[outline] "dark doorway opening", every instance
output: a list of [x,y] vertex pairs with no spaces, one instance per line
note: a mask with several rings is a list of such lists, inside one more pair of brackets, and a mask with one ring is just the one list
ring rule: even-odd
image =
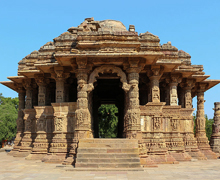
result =
[[[125,96],[124,91],[122,88],[122,83],[121,83],[119,78],[115,75],[115,77],[109,78],[109,74],[107,79],[106,80],[103,74],[102,77],[98,79],[97,80],[95,84],[94,83],[95,88],[93,91],[93,101],[92,105],[93,109],[93,125],[94,137],[97,138],[112,138],[114,137],[121,138],[123,137],[124,125],[124,98]],[[111,115],[115,117],[111,117],[113,118],[117,117],[117,120],[115,119],[113,124],[116,123],[117,125],[112,125],[112,127],[110,126],[112,122],[108,120],[112,118],[107,115],[103,116],[104,113],[99,113],[99,111],[101,107],[104,112],[105,110],[103,109],[110,108],[115,108],[111,110],[115,112],[110,112]],[[103,128],[102,127],[104,123],[105,128],[110,128],[114,128],[108,131],[109,132],[114,132],[116,133],[109,137],[108,133],[105,135],[103,135],[103,130],[99,128]],[[103,120],[102,118],[107,118]]]

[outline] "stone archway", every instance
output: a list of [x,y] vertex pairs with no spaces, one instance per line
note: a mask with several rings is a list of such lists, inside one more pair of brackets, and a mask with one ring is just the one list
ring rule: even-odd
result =
[[119,78],[120,76],[120,80],[122,83],[122,89],[126,92],[128,92],[130,87],[130,86],[127,82],[126,74],[121,70],[122,69],[118,67],[113,65],[105,65],[98,67],[90,74],[88,83],[91,88],[91,92],[94,88],[93,83],[96,82],[97,79],[95,78],[99,77],[99,73],[109,72],[116,73]]
[[[124,128],[124,124],[125,100],[126,92],[128,92],[130,87],[130,85],[128,84],[126,75],[122,70],[121,68],[111,65],[104,65],[99,67],[98,67],[90,74],[88,83],[90,91],[92,91],[92,92],[89,96],[89,100],[90,108],[92,115],[92,128],[94,133],[94,137],[96,138],[100,137],[99,133],[99,129],[100,117],[98,113],[98,108],[103,104],[113,104],[117,107],[118,111],[117,115],[118,117],[117,130],[117,135],[118,139],[123,137]],[[112,74],[113,78],[114,79],[109,79],[109,75],[108,77],[107,74]],[[97,83],[95,87],[94,89],[94,85],[95,81]]]

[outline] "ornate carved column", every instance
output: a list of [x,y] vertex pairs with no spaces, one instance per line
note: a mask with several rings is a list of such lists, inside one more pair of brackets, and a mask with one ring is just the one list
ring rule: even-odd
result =
[[31,79],[27,79],[23,81],[23,85],[26,90],[26,100],[25,109],[23,110],[24,114],[24,135],[21,142],[21,147],[18,153],[13,156],[19,156],[24,157],[30,154],[32,149],[33,144],[32,133],[34,128],[33,124],[35,123],[35,111],[32,107],[32,86]]
[[200,83],[198,84],[197,95],[197,106],[196,123],[196,135],[198,147],[205,156],[209,159],[215,159],[217,158],[216,154],[212,152],[209,143],[207,136],[206,138],[205,124],[206,122],[204,110],[204,101],[205,103],[204,97],[204,93],[208,84],[204,83]]
[[25,109],[31,109],[32,107],[32,92],[31,79],[27,79],[23,81],[23,85],[26,90],[26,96],[25,105]]
[[52,71],[51,75],[56,81],[56,103],[60,103],[65,102],[65,81],[70,75],[70,74],[65,72],[63,67],[54,67],[54,71]]
[[76,61],[78,65],[78,68],[76,72],[77,81],[78,85],[77,90],[77,101],[76,120],[75,132],[74,137],[77,139],[85,138],[89,138],[93,137],[91,129],[91,116],[88,107],[88,97],[89,85],[87,84],[88,78],[87,71],[88,73],[87,66],[87,59],[77,59]]
[[184,107],[187,108],[192,108],[192,98],[191,91],[192,89],[195,85],[195,83],[193,79],[187,79],[185,85],[184,89],[185,91],[185,92],[184,101],[185,99],[184,103]]
[[[198,87],[197,94],[197,105],[196,122],[196,137],[199,138],[205,138],[207,142],[203,142],[206,144],[208,144],[207,137],[206,138],[205,123],[206,121],[204,111],[204,101],[205,103],[204,96],[204,92],[206,88],[207,84],[202,84],[200,83]],[[203,144],[198,143],[201,145]]]
[[163,73],[163,68],[160,66],[151,66],[151,70],[147,72],[147,74],[150,80],[150,97],[149,102],[160,102],[160,93],[159,82],[160,78]]
[[173,106],[179,105],[178,104],[178,98],[177,89],[178,83],[182,82],[181,81],[181,78],[179,74],[171,74],[171,78],[170,76],[171,82],[169,83],[170,89],[170,105]]
[[132,67],[127,69],[128,77],[128,81],[130,86],[130,90],[128,92],[128,107],[127,111],[125,115],[125,125],[124,129],[126,134],[126,138],[141,138],[139,137],[138,137],[138,133],[141,132],[140,116],[139,97],[139,86],[138,88],[139,80],[139,76],[140,68],[136,67]]
[[14,147],[11,152],[7,153],[10,155],[13,155],[18,151],[20,150],[21,142],[22,139],[24,134],[23,135],[24,129],[24,118],[23,120],[24,115],[23,110],[25,107],[25,94],[26,92],[21,84],[19,84],[17,88],[19,99],[19,104],[18,117],[16,121],[17,125],[17,130],[16,137],[14,143]]
[[46,132],[47,127],[45,111],[49,108],[52,109],[52,107],[46,107],[46,87],[47,85],[46,80],[42,74],[40,74],[35,76],[35,82],[37,83],[38,87],[38,106],[34,106],[34,108],[36,112],[36,117],[35,115],[36,121],[36,137],[34,140],[32,153],[27,157],[25,158],[28,159],[42,159],[44,156],[48,151],[48,142]]
[[47,96],[46,91],[46,87],[47,83],[46,85],[46,80],[43,75],[39,75],[37,76],[36,76],[35,80],[38,86],[38,106],[45,106],[46,104],[46,98]]
[[[54,162],[63,162],[67,156],[70,150],[70,145],[72,141],[73,137],[73,131],[69,132],[68,129],[72,129],[74,121],[73,118],[69,118],[69,114],[71,114],[76,108],[76,102],[75,104],[73,103],[65,102],[65,82],[67,78],[71,75],[67,72],[66,73],[64,67],[54,67],[54,68],[51,72],[51,77],[55,79],[56,81],[56,103],[50,103],[52,104],[53,112],[53,123],[52,121],[53,126],[52,128],[48,127],[48,131],[53,132],[53,137],[51,141],[49,151],[47,155],[41,161],[53,163]],[[48,122],[47,121],[47,125],[50,125],[51,113],[49,113],[46,118]],[[49,140],[50,142],[50,137]]]
[[215,111],[214,114],[214,122],[212,127],[213,127],[212,131],[212,135],[211,138],[210,143],[212,150],[216,153],[220,153],[220,102],[215,102],[214,104],[215,106],[213,110]]

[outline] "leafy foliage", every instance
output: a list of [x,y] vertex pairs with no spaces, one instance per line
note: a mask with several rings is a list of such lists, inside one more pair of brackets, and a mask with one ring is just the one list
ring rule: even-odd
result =
[[102,138],[113,138],[117,137],[118,121],[118,117],[114,114],[118,113],[118,109],[115,105],[109,104],[104,104],[100,106],[98,110],[99,114],[99,136]]
[[206,137],[207,135],[209,142],[212,134],[212,125],[214,122],[214,120],[212,119],[208,119],[207,115],[205,115],[206,121],[206,129],[205,127],[206,131]]
[[0,92],[0,141],[5,140],[10,140],[14,137],[16,136],[16,120],[18,116],[18,107],[19,101],[17,97],[15,98],[4,98]]

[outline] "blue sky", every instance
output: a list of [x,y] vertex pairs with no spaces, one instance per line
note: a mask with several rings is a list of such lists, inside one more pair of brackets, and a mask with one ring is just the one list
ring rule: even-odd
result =
[[[199,0],[184,0],[180,1],[164,0],[151,1],[143,0],[129,1],[131,0],[121,1],[109,0],[104,1],[96,0],[91,1],[79,0],[81,1],[65,0],[60,1],[54,0],[40,0],[36,1],[24,0],[12,0],[8,1],[0,0],[0,63],[0,81],[6,81],[8,76],[17,76],[17,63],[24,57],[33,51],[38,49],[48,41],[51,41],[72,26],[77,27],[86,17],[92,17],[96,20],[112,19],[121,21],[128,28],[130,24],[135,25],[137,33],[143,33],[148,31],[160,37],[161,44],[171,41],[174,46],[187,52],[192,56],[192,64],[204,65],[204,70],[207,75],[211,75],[210,79],[220,79],[219,57],[218,56],[220,45],[220,0],[214,0],[209,1]],[[214,102],[220,102],[220,84],[205,93],[205,112],[209,118],[213,118],[213,112]],[[6,97],[16,97],[18,94],[0,84],[0,92]],[[196,108],[196,99],[194,98],[193,103]]]

